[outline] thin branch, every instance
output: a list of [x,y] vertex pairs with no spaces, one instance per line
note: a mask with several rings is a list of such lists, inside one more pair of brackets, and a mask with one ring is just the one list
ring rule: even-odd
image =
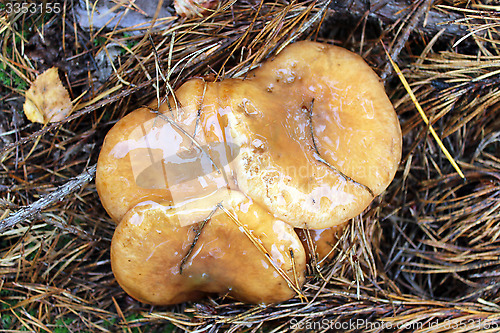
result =
[[182,274],[184,266],[189,258],[193,250],[196,245],[201,234],[205,226],[211,219],[215,213],[221,206],[222,202],[219,202],[214,208],[211,212],[208,217],[201,222],[196,232],[195,238],[194,238],[188,251],[181,261],[179,269],[179,273]]
[[[400,53],[406,44],[412,32],[414,31],[421,19],[428,10],[432,4],[433,0],[424,0],[426,1],[422,4],[420,6],[397,39],[396,43],[395,43],[390,52],[391,59],[396,62]],[[380,74],[381,79],[385,81],[393,72],[393,68],[389,62],[388,62],[385,67],[381,75]]]
[[[386,25],[391,25],[400,20],[407,14],[407,10],[409,6],[408,1],[377,1],[355,0],[339,0],[331,2],[330,11],[334,11],[330,19],[341,21],[348,19],[358,19],[364,17],[367,12],[369,21],[379,21]],[[430,35],[434,35],[444,28],[444,34],[449,37],[462,36],[468,32],[466,25],[454,23],[463,18],[463,14],[451,11],[446,11],[441,8],[437,9],[431,9],[426,16],[425,21],[419,19],[414,29]]]
[[73,178],[56,190],[43,197],[30,205],[23,207],[8,217],[0,221],[0,234],[4,232],[7,229],[35,215],[56,202],[61,201],[67,196],[81,188],[93,180],[96,172],[96,165],[93,165],[75,178]]

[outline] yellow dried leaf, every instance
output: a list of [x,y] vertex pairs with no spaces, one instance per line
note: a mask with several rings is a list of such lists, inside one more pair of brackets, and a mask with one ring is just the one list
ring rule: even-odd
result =
[[58,69],[53,67],[38,76],[26,92],[26,100],[24,104],[24,112],[26,116],[30,121],[46,124],[49,122],[55,122],[63,120],[72,111],[72,103],[68,93],[62,84],[58,74]]

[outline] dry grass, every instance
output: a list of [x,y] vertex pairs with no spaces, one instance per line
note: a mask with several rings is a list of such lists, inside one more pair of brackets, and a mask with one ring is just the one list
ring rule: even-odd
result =
[[[111,331],[142,332],[164,331],[229,332],[272,332],[293,331],[292,323],[307,329],[313,322],[343,327],[342,331],[380,332],[383,325],[408,325],[406,332],[472,332],[500,327],[500,97],[500,14],[492,1],[439,1],[420,12],[429,2],[417,2],[392,23],[379,26],[365,16],[347,26],[329,19],[328,2],[303,1],[227,2],[209,17],[188,20],[166,19],[161,30],[134,35],[127,30],[85,32],[76,26],[67,1],[63,14],[49,16],[0,14],[0,59],[2,86],[0,93],[0,220],[55,191],[64,196],[28,213],[28,217],[4,231],[0,237],[0,332],[23,330],[38,332]],[[400,81],[389,70],[386,86],[400,118],[404,137],[403,161],[392,185],[365,213],[353,220],[335,247],[337,258],[312,274],[302,292],[309,302],[296,298],[280,304],[264,307],[241,304],[230,299],[216,298],[170,307],[153,307],[133,301],[117,285],[110,270],[109,249],[114,226],[101,206],[93,182],[63,193],[63,185],[95,164],[105,132],[124,114],[154,99],[161,99],[193,75],[211,75],[215,78],[241,76],[289,43],[299,39],[311,39],[343,45],[364,56],[381,75],[388,62],[380,43],[388,46],[440,139],[466,176],[462,180],[435,141]],[[54,64],[63,69],[72,99],[81,98],[72,116],[64,121],[44,127],[26,122],[22,114],[23,90],[36,73]],[[453,37],[443,33],[428,35],[404,28],[434,11],[451,13],[461,18],[455,23],[471,33]],[[123,50],[110,79],[100,86],[92,78],[95,70],[94,57],[104,45],[119,44]],[[37,35],[45,37],[42,56],[31,49]],[[369,326],[338,326],[359,320]]]

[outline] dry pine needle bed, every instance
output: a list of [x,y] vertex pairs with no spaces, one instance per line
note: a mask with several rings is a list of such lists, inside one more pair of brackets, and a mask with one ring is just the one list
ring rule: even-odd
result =
[[[500,5],[497,1],[466,1],[438,0],[372,2],[371,6],[365,1],[224,1],[203,16],[184,18],[176,16],[173,4],[164,0],[164,8],[169,15],[135,28],[89,29],[78,22],[75,7],[78,1],[53,2],[60,11],[18,12],[5,1],[0,6],[0,332],[97,332],[104,331],[147,332],[287,332],[335,330],[349,332],[470,332],[500,329]],[[205,76],[214,80],[243,76],[289,44],[301,40],[310,40],[342,46],[362,56],[382,79],[400,122],[403,136],[402,159],[392,184],[360,215],[351,220],[334,245],[334,258],[319,269],[309,264],[300,297],[265,307],[245,304],[226,297],[212,297],[168,307],[152,306],[135,301],[119,287],[111,270],[109,249],[115,226],[99,201],[94,180],[96,162],[106,133],[124,114],[168,95],[193,76]],[[72,103],[70,115],[57,122],[30,122],[22,112],[27,89],[39,74],[55,66]],[[106,66],[109,77],[101,77]]]

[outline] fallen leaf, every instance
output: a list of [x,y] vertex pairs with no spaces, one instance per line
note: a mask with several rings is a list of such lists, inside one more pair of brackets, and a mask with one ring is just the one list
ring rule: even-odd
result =
[[174,6],[176,13],[182,17],[186,17],[188,18],[197,16],[200,17],[204,15],[209,13],[217,7],[219,0],[174,0]]
[[72,103],[67,90],[63,86],[58,74],[58,68],[52,67],[37,77],[25,94],[26,100],[23,107],[25,115],[30,121],[45,124],[52,122],[57,122],[62,120],[69,115],[72,109]]

